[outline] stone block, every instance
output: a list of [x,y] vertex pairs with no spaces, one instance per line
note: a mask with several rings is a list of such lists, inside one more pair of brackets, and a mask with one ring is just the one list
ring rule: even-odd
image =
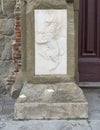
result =
[[4,92],[5,90],[5,83],[2,77],[0,75],[0,94]]
[[12,53],[11,49],[12,51],[11,41],[6,42],[5,40],[6,44],[5,42],[5,47],[3,51],[1,56],[1,60],[12,60]]
[[11,37],[7,37],[1,34],[0,35],[0,59],[3,60],[11,60],[12,58],[12,53],[11,48],[12,44],[11,46],[12,42]]
[[3,0],[2,5],[0,1],[0,6],[3,8],[0,9],[1,11],[0,12],[0,16],[1,18],[6,16],[6,17],[10,18],[14,18],[14,10],[15,4],[15,0]]
[[85,98],[81,89],[77,87],[78,86],[74,83],[66,83],[64,84],[47,84],[49,85],[43,84],[25,84],[15,105],[15,119],[68,119],[88,118],[88,104]]
[[[7,19],[5,23],[3,23],[3,25],[0,30],[0,33],[4,35],[10,36],[14,34],[14,26],[15,22],[14,24],[15,20],[13,19]],[[2,21],[3,21],[3,20],[2,19]]]
[[8,76],[9,73],[12,66],[12,61],[0,61],[0,76],[1,74],[3,78]]
[[5,37],[2,35],[0,35],[0,58],[1,58],[3,50],[4,50],[6,42],[5,41]]

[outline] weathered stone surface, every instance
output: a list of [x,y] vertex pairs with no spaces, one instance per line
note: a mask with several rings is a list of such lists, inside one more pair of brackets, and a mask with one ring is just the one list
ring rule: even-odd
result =
[[4,92],[5,90],[5,83],[2,77],[0,75],[0,94]]
[[0,19],[3,18],[3,13],[2,12],[1,5],[0,7]]
[[90,124],[86,123],[88,122],[84,120],[78,120],[74,121],[74,120],[69,121],[65,120],[41,120],[43,121],[39,120],[32,120],[28,121],[18,121],[20,122],[16,121],[1,121],[0,123],[2,130],[99,130],[100,122],[100,121],[93,121],[93,123],[94,127],[91,128]]
[[45,102],[50,103],[56,103],[54,102],[58,103],[61,102],[59,103],[73,102],[77,101],[78,102],[84,102],[85,98],[81,89],[78,87],[77,86],[75,83],[66,83],[50,84],[29,84],[25,83],[23,87],[22,91],[20,95],[22,94],[26,95],[27,98],[28,96],[27,102],[42,102],[40,101],[47,103]]
[[[67,122],[70,123],[72,127],[72,130],[91,130],[91,128],[87,121],[88,120],[71,120]],[[93,128],[93,130],[94,130],[94,129]]]
[[0,78],[0,89],[3,93],[6,89],[6,86],[5,79],[8,75],[12,66],[12,57],[11,46],[11,42],[10,38],[6,37],[2,35],[0,35],[0,74],[2,77],[2,81]]
[[99,120],[92,120],[90,123],[91,129],[94,130],[99,130],[100,128],[100,117]]
[[[3,13],[1,9],[0,18],[1,18],[0,21],[0,74],[2,78],[2,81],[0,78],[0,82],[2,83],[3,80],[3,88],[2,85],[0,87],[0,88],[2,91],[3,92],[9,88],[6,84],[6,83],[5,79],[7,78],[12,67],[12,43],[14,31],[14,19],[8,19],[4,13],[5,11],[5,6],[7,3],[7,1],[4,1],[3,0],[4,4],[4,11]],[[8,1],[8,2],[12,2],[10,1]]]
[[[4,19],[0,20],[0,58],[1,56],[3,60],[4,58],[7,59],[11,59],[11,50],[12,36],[14,33],[14,29],[13,31],[14,25],[14,20],[12,19],[6,20],[8,19]],[[11,37],[9,36],[5,36],[7,35],[11,35]]]
[[[34,8],[45,8],[46,7],[46,8],[51,8],[51,9],[56,7],[56,8],[66,8],[66,1],[65,0],[63,0],[59,2],[58,0],[26,0],[28,4],[34,5]],[[33,1],[34,1],[34,2]],[[33,2],[33,3],[32,3]]]
[[8,41],[6,44],[1,56],[1,60],[11,60],[12,58],[12,52],[11,41]]
[[3,78],[6,78],[8,75],[10,71],[10,69],[12,66],[12,61],[0,61],[0,76],[1,74]]
[[9,19],[5,22],[7,23],[4,23],[2,28],[0,29],[1,31],[0,32],[1,34],[10,36],[14,34],[14,24],[15,20],[13,19]]
[[0,58],[1,58],[3,50],[4,50],[5,44],[5,37],[2,35],[0,35]]
[[0,19],[0,35],[2,31],[2,29],[3,29],[5,24],[6,24],[8,19],[6,18],[4,19]]
[[100,104],[99,106],[100,102],[100,89],[97,88],[97,90],[95,89],[91,90],[91,88],[89,89],[84,89],[84,92],[86,96],[88,102],[89,112],[89,119],[92,120],[100,120]]
[[[15,0],[3,0],[3,4],[2,2],[3,5],[1,5],[1,0],[0,3],[0,18],[8,17],[9,18],[14,18],[14,12]],[[1,7],[2,7],[2,8],[1,9]]]
[[6,77],[8,75],[10,67],[11,67],[12,59],[11,61],[12,57],[11,59],[12,55],[11,50],[11,38],[3,36],[4,35],[0,35],[0,75],[2,75],[2,77]]
[[0,129],[3,129],[6,125],[4,122],[0,122]]
[[[0,78],[0,82],[1,86],[0,84],[0,89],[3,93],[5,91],[7,86],[6,87],[5,79],[5,77],[6,79],[9,74],[10,70],[12,67],[12,53],[11,49],[12,51],[11,46],[11,38],[9,37],[3,36],[5,35],[0,34],[0,74],[2,77],[2,81]],[[5,82],[2,82],[3,81]]]
[[16,77],[16,81],[15,82],[12,86],[11,90],[11,94],[12,98],[18,98],[19,95],[23,86],[23,79],[22,74],[23,73],[19,72]]
[[8,18],[14,18],[14,10],[15,4],[15,0],[8,0],[10,1],[6,0],[5,0],[4,5],[5,10],[5,14],[6,14]]
[[[51,85],[53,84],[45,85],[46,84],[40,85],[26,84],[23,88],[17,101],[15,105],[15,119],[53,119],[58,119],[77,118],[87,118],[88,116],[88,109],[87,105],[88,105],[81,89],[77,87],[77,85],[73,83],[68,83],[64,84],[59,84]],[[21,100],[21,95],[25,95],[26,97],[26,101]]]

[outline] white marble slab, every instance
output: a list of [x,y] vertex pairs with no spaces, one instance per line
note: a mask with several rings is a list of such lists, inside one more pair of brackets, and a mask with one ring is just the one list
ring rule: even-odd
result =
[[64,9],[60,10],[35,10],[35,75],[48,75],[59,74],[57,75],[63,74],[67,74],[67,10],[63,10]]

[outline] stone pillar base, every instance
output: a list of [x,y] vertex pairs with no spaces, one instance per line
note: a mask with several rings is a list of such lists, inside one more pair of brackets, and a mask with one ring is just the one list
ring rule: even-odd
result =
[[88,118],[88,104],[81,89],[74,83],[60,83],[58,84],[25,84],[21,92],[19,97],[16,102],[15,107],[15,119],[75,119],[84,118]]

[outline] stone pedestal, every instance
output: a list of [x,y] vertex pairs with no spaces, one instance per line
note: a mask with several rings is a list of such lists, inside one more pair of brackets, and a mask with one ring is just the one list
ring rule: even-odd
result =
[[87,114],[88,108],[88,103],[87,103],[82,91],[75,83],[60,83],[58,84],[47,84],[49,85],[43,84],[25,84],[17,101],[15,105],[15,119],[71,119],[88,118],[88,112]]
[[[78,30],[77,26],[78,12],[78,6],[74,6],[72,1],[65,2],[65,0],[57,1],[59,0],[42,0],[36,1],[32,0],[24,2],[24,0],[22,0],[21,7],[22,10],[21,15],[21,37],[22,45],[21,43],[22,49],[22,65],[21,74],[23,78],[22,83],[23,81],[23,87],[15,105],[15,119],[63,119],[88,118],[88,104],[86,100],[82,91],[75,82],[77,75],[77,38]],[[18,80],[15,84],[17,85]]]

